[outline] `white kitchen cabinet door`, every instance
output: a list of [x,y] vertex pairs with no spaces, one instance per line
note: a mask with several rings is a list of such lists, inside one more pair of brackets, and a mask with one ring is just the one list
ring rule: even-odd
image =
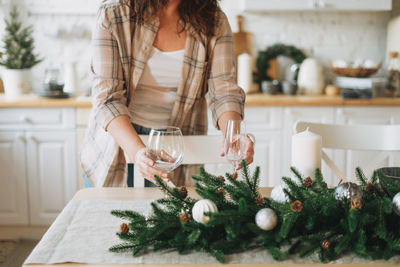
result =
[[[294,133],[294,125],[299,121],[313,122],[320,123],[334,123],[334,107],[286,107],[283,112],[283,119],[284,127],[283,125],[282,143],[283,153],[281,161],[281,172],[282,176],[290,176],[292,175],[290,171],[291,163],[291,140]],[[322,170],[324,177],[328,183],[332,183],[332,174],[327,166],[322,162]],[[326,153],[330,156],[332,156],[332,152],[327,150],[326,149]]]
[[392,0],[233,0],[235,1],[239,1],[240,7],[242,11],[258,12],[263,11],[390,11],[392,8]]
[[[380,153],[381,152],[374,151],[335,150],[334,160],[337,165],[343,172],[349,180],[355,180],[355,167],[361,167],[366,172],[365,174],[369,177],[371,176],[374,169],[387,166],[400,166],[400,153],[388,153],[387,156],[382,159],[377,158]],[[400,124],[400,108],[378,107],[351,107],[347,108],[338,108],[336,112],[336,124],[349,124],[354,125],[361,124],[389,125],[387,124]],[[378,136],[375,138],[382,138]]]
[[75,193],[77,189],[77,181],[76,176],[77,172],[76,163],[76,140],[74,131],[33,131],[27,133],[27,158],[29,193],[30,215],[30,223],[33,225],[46,225],[51,224],[56,217]]
[[19,131],[4,131],[0,133],[0,225],[24,225],[28,224],[28,212],[27,189],[26,180],[25,155],[25,142],[24,133]]

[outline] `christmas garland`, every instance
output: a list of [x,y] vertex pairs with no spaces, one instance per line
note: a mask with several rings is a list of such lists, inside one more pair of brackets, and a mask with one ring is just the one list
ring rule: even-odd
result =
[[132,211],[113,210],[111,214],[128,220],[117,234],[125,242],[109,248],[111,252],[131,252],[135,257],[148,250],[156,251],[170,249],[176,249],[180,254],[191,250],[209,252],[220,262],[225,262],[225,255],[258,247],[264,247],[277,260],[284,260],[290,253],[305,257],[317,251],[322,263],[340,258],[345,252],[352,252],[361,257],[372,260],[379,259],[387,259],[400,254],[400,184],[386,177],[380,172],[375,172],[372,178],[369,182],[359,167],[356,171],[360,186],[353,183],[344,183],[331,190],[324,181],[321,172],[317,169],[313,181],[310,177],[304,178],[292,167],[296,181],[286,177],[283,178],[285,185],[274,189],[273,195],[278,195],[276,191],[282,190],[283,196],[270,199],[261,196],[258,191],[259,175],[259,167],[251,176],[245,162],[242,162],[244,181],[236,179],[237,175],[215,176],[208,173],[201,167],[199,175],[193,177],[196,182],[196,192],[204,199],[198,201],[187,196],[186,187],[170,188],[157,176],[158,187],[169,196],[151,203],[153,214],[149,218]]
[[[253,78],[255,82],[260,83],[265,80],[269,81],[273,79],[267,75],[267,71],[269,67],[269,61],[276,58],[281,55],[288,57],[294,60],[298,64],[302,63],[306,56],[302,51],[291,45],[286,45],[279,43],[273,45],[268,47],[263,51],[259,51],[256,61],[256,65],[257,71],[253,73]],[[297,80],[297,73],[294,78]]]

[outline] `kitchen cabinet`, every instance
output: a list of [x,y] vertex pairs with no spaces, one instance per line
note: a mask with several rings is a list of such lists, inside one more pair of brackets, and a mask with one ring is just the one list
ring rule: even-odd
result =
[[76,175],[77,177],[76,163],[75,112],[74,108],[1,108],[0,113],[0,155],[1,159],[0,188],[1,198],[0,211],[0,224],[5,225],[15,224],[32,225],[48,225],[52,222],[77,190]]
[[0,131],[0,182],[0,224],[17,225],[21,225],[28,224],[27,193],[26,166],[25,164],[26,148],[22,131]]
[[270,11],[390,11],[392,8],[392,0],[307,0],[303,1],[299,0],[240,0],[240,9],[243,11],[255,12]]
[[47,225],[52,223],[55,218],[73,196],[77,190],[76,179],[77,172],[75,167],[76,157],[76,142],[74,130],[60,132],[48,131],[29,131],[26,133],[27,139],[27,162],[30,220],[30,224],[35,225]]

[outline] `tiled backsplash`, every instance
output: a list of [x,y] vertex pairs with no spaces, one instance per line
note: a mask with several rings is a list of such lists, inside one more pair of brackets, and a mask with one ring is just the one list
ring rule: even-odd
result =
[[[274,13],[245,13],[245,30],[253,33],[253,50],[256,51],[276,42],[293,44],[302,49],[309,55],[316,57],[326,66],[329,60],[340,58],[347,60],[370,59],[383,62],[386,56],[386,40],[387,24],[390,18],[390,13],[358,12],[276,12]],[[61,67],[64,59],[72,59],[78,61],[78,73],[82,90],[87,90],[91,84],[91,77],[89,69],[91,56],[90,37],[90,32],[96,17],[93,9],[100,0],[47,0],[0,0],[0,33],[3,33],[4,26],[3,19],[7,3],[18,3],[22,8],[23,17],[30,23],[34,25],[37,51],[41,56],[45,57],[45,61],[34,68],[34,88],[40,90],[45,68],[53,65]],[[235,18],[238,11],[234,9],[236,0],[222,0],[222,6],[227,13],[234,31],[236,31],[237,27]]]

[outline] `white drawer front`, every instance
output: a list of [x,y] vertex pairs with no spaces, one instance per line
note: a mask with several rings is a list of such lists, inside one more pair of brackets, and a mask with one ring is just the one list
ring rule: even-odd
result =
[[73,108],[2,108],[0,111],[0,129],[14,129],[27,128],[31,129],[40,128],[74,128],[75,121]]

